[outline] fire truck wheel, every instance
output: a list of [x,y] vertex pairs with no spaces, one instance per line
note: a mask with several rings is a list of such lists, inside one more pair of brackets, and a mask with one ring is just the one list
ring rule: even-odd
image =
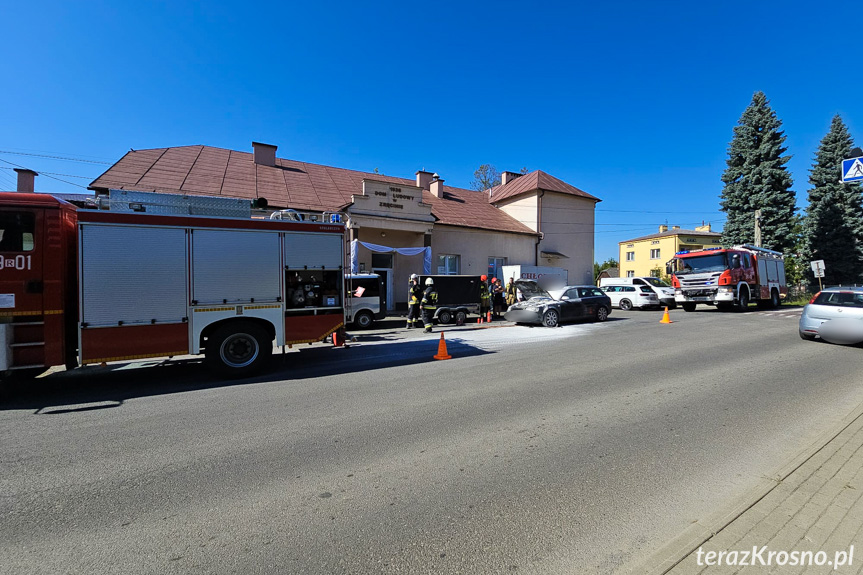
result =
[[695,311],[696,307],[696,304],[691,302],[685,302],[681,304],[683,309],[687,312],[691,312]]
[[367,311],[362,311],[355,316],[353,321],[355,326],[359,329],[368,329],[373,323],[374,319],[371,313]]
[[738,298],[738,310],[742,312],[747,310],[749,306],[750,301],[749,292],[745,289],[741,289]]
[[226,324],[218,328],[208,339],[208,344],[205,351],[205,358],[209,367],[224,377],[235,378],[250,375],[262,369],[271,356],[272,352],[272,341],[265,329],[253,323],[244,322],[239,324],[235,322]]
[[774,289],[771,292],[771,307],[776,308],[780,307],[782,302],[778,291]]

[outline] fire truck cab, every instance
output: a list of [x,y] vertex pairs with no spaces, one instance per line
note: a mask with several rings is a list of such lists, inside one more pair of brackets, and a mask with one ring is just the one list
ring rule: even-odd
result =
[[83,209],[46,194],[0,193],[0,376],[20,371],[38,371],[57,365],[73,366],[143,358],[203,354],[207,365],[227,377],[241,377],[262,370],[276,345],[319,342],[344,328],[344,227],[338,214],[321,215],[321,222],[295,217],[287,221],[252,217],[249,200],[113,190],[108,198],[95,198],[91,209]]

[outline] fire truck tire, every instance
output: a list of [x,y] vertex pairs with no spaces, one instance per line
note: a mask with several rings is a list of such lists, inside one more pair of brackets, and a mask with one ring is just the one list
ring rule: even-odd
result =
[[245,377],[261,370],[270,359],[272,352],[272,339],[264,328],[251,322],[232,322],[219,327],[208,339],[205,355],[205,360],[209,368],[224,377],[231,378]]
[[750,302],[750,298],[748,289],[742,288],[738,296],[738,311],[742,312],[747,310]]
[[696,308],[696,304],[691,302],[685,302],[681,304],[684,311],[689,312],[694,312]]
[[771,292],[771,307],[776,308],[780,307],[782,303],[778,290],[774,289]]
[[363,311],[356,314],[353,320],[354,325],[359,329],[368,329],[372,325],[374,321],[374,317],[369,311]]

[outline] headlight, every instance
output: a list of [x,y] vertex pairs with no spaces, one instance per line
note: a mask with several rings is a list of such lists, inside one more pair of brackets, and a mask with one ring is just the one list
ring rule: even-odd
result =
[[733,288],[728,286],[721,286],[723,287],[719,287],[718,290],[720,292],[728,293],[733,292]]
[[676,289],[675,291],[675,295],[682,295],[682,293],[683,293],[681,289]]

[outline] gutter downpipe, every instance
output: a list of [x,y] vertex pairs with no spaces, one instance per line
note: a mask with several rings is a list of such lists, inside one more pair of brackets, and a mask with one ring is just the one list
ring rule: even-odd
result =
[[538,201],[537,228],[538,235],[536,240],[535,249],[535,266],[539,267],[539,262],[540,244],[542,240],[541,224],[542,204],[542,198],[545,192],[544,190],[539,190]]

